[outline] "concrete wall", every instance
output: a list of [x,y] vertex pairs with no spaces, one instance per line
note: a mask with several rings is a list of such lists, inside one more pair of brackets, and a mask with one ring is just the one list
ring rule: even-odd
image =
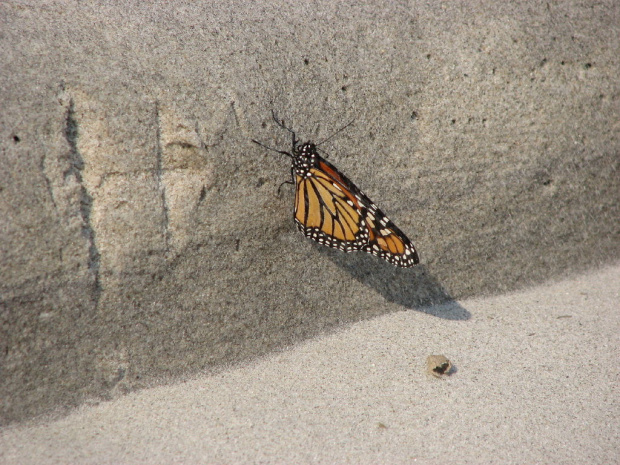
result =
[[[345,324],[398,310],[428,311],[440,318],[469,318],[467,311],[451,314],[427,308],[430,304],[473,295],[503,292],[606,263],[618,258],[620,93],[619,8],[616,2],[432,2],[224,2],[115,2],[11,2],[0,3],[0,417],[4,423],[117,396],[141,387],[183,378],[262,355]],[[333,163],[354,180],[409,235],[421,253],[422,265],[412,270],[397,269],[370,256],[337,252],[312,244],[297,232],[292,220],[293,190],[279,184],[289,178],[290,160],[250,143],[252,137],[282,149],[290,149],[290,136],[271,121],[272,108],[304,139],[322,140],[355,117],[355,123],[323,146]]]

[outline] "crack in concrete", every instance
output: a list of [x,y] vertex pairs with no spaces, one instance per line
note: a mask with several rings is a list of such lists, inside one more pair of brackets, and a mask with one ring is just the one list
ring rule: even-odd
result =
[[71,97],[65,120],[65,127],[64,134],[70,148],[69,159],[70,166],[64,173],[64,178],[73,175],[80,185],[80,215],[82,219],[82,234],[87,240],[89,245],[88,268],[93,275],[94,279],[94,288],[95,306],[98,306],[100,295],[102,291],[99,275],[100,263],[100,255],[95,242],[95,232],[90,222],[93,199],[84,185],[83,180],[82,173],[84,169],[84,161],[77,146],[77,142],[79,135],[78,125],[75,114],[75,106],[74,101]]
[[156,158],[156,172],[158,189],[161,193],[161,197],[163,213],[162,226],[164,237],[166,255],[169,251],[169,238],[170,240],[168,209],[166,198],[165,186],[162,182],[162,177],[163,171],[162,165],[163,151],[161,139],[161,123],[159,106],[159,102],[157,100],[155,105],[156,117]]
[[47,174],[46,169],[46,160],[47,154],[44,154],[41,160],[40,169],[44,179],[48,193],[55,210],[58,211],[58,207],[55,200],[54,191],[52,182]]

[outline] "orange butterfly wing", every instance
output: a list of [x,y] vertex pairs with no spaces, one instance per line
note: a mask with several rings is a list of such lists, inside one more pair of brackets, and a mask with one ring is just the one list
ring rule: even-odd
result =
[[412,243],[362,191],[332,165],[315,153],[316,166],[311,167],[307,176],[295,175],[296,188],[295,218],[298,228],[308,237],[322,244],[348,252],[360,250],[375,255],[397,266],[410,267],[419,263],[419,257]]

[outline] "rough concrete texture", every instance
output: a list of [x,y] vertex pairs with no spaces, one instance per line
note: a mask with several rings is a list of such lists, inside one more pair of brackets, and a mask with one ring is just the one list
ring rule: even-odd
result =
[[[407,308],[431,312],[426,306],[449,299],[505,291],[608,263],[619,256],[620,16],[618,2],[523,3],[471,2],[354,3],[330,2],[173,2],[155,5],[139,2],[3,2],[0,6],[0,305],[0,393],[3,423],[74,406],[91,399],[110,399],[137,388],[181,378],[261,355],[348,323]],[[289,160],[251,144],[251,138],[288,150],[290,137],[269,119],[272,108],[305,139],[323,140],[355,116],[356,123],[322,146],[332,161],[354,180],[411,237],[421,253],[422,265],[412,270],[399,270],[368,255],[339,253],[312,244],[296,231],[292,219],[293,190],[279,184],[289,177]],[[467,310],[437,317],[468,319]]]

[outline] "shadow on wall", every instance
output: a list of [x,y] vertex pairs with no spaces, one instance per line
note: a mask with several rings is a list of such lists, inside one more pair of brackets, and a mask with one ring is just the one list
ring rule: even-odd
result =
[[366,286],[370,287],[379,293],[387,300],[402,306],[448,320],[467,320],[471,319],[471,313],[454,300],[444,287],[431,275],[423,264],[410,268],[399,268],[365,253],[356,253],[344,254],[339,251],[329,249],[317,244],[312,244],[317,251],[324,255],[341,268],[348,272],[351,276]]

